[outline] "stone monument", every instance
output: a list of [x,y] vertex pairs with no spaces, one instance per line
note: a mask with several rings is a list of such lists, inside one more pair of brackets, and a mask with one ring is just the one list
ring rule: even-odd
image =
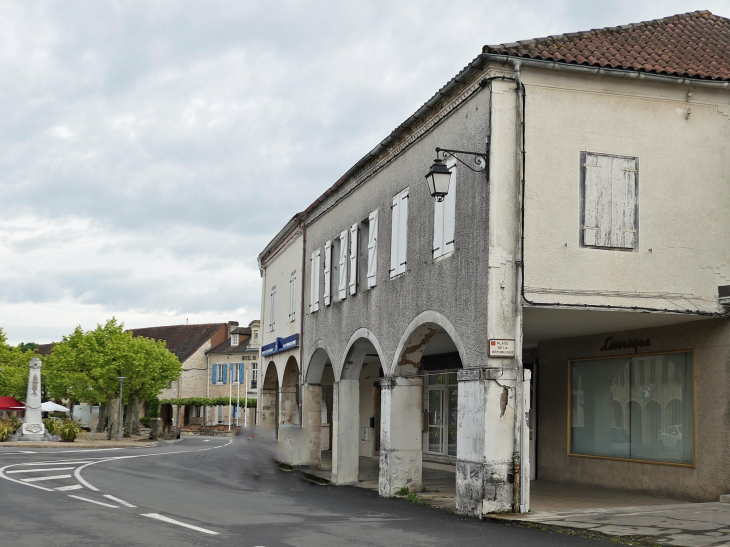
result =
[[41,405],[41,371],[42,361],[37,357],[30,359],[29,370],[29,376],[25,406],[25,410],[22,427],[16,435],[18,441],[56,441],[57,437],[48,433],[42,420]]

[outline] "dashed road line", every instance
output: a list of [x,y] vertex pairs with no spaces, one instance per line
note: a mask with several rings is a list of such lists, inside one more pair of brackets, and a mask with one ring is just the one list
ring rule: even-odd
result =
[[69,486],[59,487],[55,488],[55,490],[60,491],[68,491],[81,489],[84,488],[80,485],[71,485]]
[[28,478],[24,479],[19,479],[23,482],[26,483],[42,481],[62,479],[71,478],[72,475],[69,474],[65,475],[59,475],[39,477]]
[[104,497],[121,504],[127,507],[134,508],[138,507],[130,503],[108,494],[107,493]]
[[220,535],[220,533],[207,529],[196,526],[172,519],[156,513],[150,513],[140,515],[143,516],[158,520],[194,530],[207,534],[212,535]]
[[68,497],[74,498],[80,500],[96,504],[104,506],[111,508],[119,508],[119,506],[109,504],[95,500],[79,496],[73,495],[68,495]]
[[21,473],[36,473],[41,472],[60,471],[71,470],[75,467],[59,467],[57,468],[45,468],[33,469],[19,470],[7,471],[8,474]]

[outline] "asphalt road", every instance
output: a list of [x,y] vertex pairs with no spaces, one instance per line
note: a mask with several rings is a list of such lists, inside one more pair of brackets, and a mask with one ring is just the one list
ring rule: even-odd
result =
[[413,504],[404,500],[379,498],[375,492],[353,487],[318,486],[303,481],[297,473],[278,470],[271,461],[270,448],[263,440],[240,437],[233,440],[216,438],[185,438],[182,442],[145,449],[108,449],[104,450],[0,448],[0,547],[164,546],[309,547],[336,546],[425,546],[448,545],[509,546],[606,545],[605,542],[481,521]]

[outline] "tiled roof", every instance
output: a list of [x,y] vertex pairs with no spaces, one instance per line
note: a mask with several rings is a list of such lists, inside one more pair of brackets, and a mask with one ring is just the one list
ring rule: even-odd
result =
[[227,323],[216,323],[212,324],[184,325],[178,325],[154,327],[135,329],[130,329],[134,336],[141,336],[158,340],[165,340],[168,349],[178,357],[181,363],[188,359],[192,355],[221,328],[227,329]]
[[717,80],[730,80],[730,19],[714,15],[708,11],[697,11],[647,22],[533,39],[514,43],[488,46],[483,47],[483,53],[500,54],[596,67],[626,69],[666,75]]
[[207,352],[211,354],[232,354],[250,351],[248,347],[251,339],[250,334],[239,336],[239,344],[236,346],[231,346],[231,339],[229,338],[225,341]]
[[50,354],[55,345],[55,343],[49,343],[47,344],[39,344],[37,348],[35,349],[36,353],[40,354],[41,355],[46,356]]

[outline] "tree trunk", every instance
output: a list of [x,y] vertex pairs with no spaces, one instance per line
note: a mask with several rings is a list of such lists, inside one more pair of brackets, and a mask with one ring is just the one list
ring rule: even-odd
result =
[[136,436],[140,435],[139,408],[139,399],[136,397],[131,398],[128,406],[127,419],[126,426],[127,424],[127,430],[131,436]]
[[118,438],[119,398],[115,398],[110,400],[109,405],[109,417],[107,437],[110,440]]
[[104,432],[104,424],[107,412],[108,407],[108,403],[101,403],[99,409],[99,415],[98,422],[96,428],[96,432]]

